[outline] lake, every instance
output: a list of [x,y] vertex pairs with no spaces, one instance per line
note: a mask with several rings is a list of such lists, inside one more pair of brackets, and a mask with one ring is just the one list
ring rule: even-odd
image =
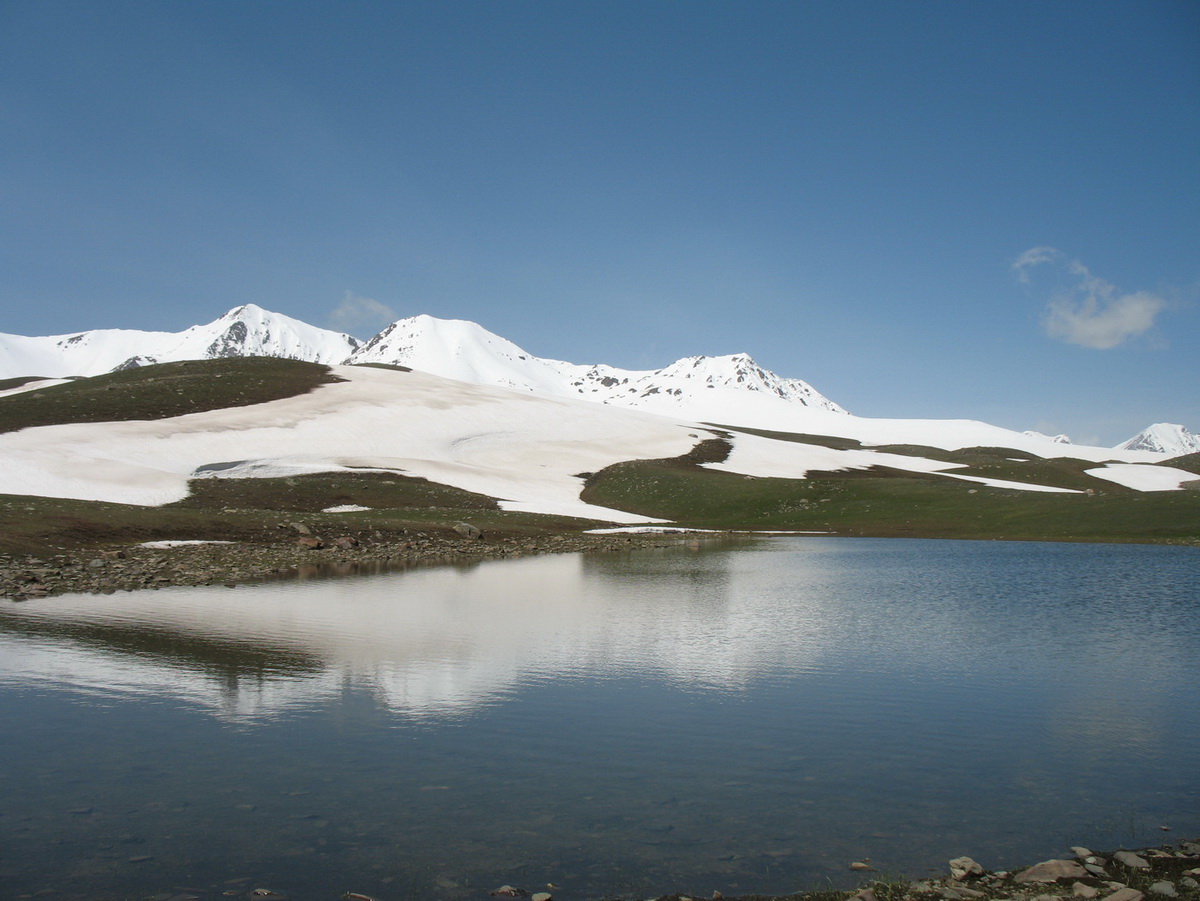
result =
[[709,542],[625,553],[546,556],[374,576],[0,602],[0,881],[8,897],[54,889],[57,897],[238,896],[265,887],[297,899],[330,899],[350,890],[381,898],[483,899],[502,883],[553,892],[556,899],[786,891],[856,884],[849,863],[866,859],[880,874],[919,876],[964,853],[995,870],[1064,855],[1072,843],[1111,849],[1200,835],[1200,548],[782,537]]

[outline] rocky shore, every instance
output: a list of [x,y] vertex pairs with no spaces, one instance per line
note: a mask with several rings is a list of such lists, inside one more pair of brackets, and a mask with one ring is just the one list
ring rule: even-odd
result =
[[680,531],[606,534],[575,533],[531,536],[490,535],[463,521],[438,530],[389,532],[338,532],[325,536],[301,521],[280,523],[275,542],[158,542],[70,549],[48,557],[0,555],[0,597],[21,600],[74,592],[105,593],[121,590],[155,589],[178,585],[233,585],[277,579],[301,579],[400,571],[418,565],[467,564],[488,559],[513,558],[535,554],[581,552],[612,552],[641,547],[663,547],[698,539],[699,534]]
[[[1108,901],[1163,901],[1200,898],[1200,839],[1160,847],[1099,853],[1080,846],[1071,847],[1072,857],[1049,860],[1010,871],[989,871],[969,856],[948,861],[949,873],[938,878],[915,881],[893,880],[874,880],[858,890],[835,895],[844,901],[1054,901],[1068,899]],[[825,893],[805,893],[774,898],[770,901],[825,901]],[[768,901],[760,896],[744,896],[739,901]],[[864,866],[860,863],[850,865],[852,869]],[[688,896],[672,896],[682,901]]]
[[[643,901],[856,901],[1092,901],[1193,901],[1200,898],[1200,839],[1157,847],[1097,854],[1084,847],[1071,848],[1073,855],[1010,871],[989,871],[969,856],[957,858],[948,862],[948,874],[915,882],[897,878],[871,879],[858,889],[813,891],[782,895],[755,895],[725,896],[719,891],[703,894],[674,893]],[[215,901],[235,898],[244,901],[293,901],[287,892],[277,887],[232,887],[229,882],[208,889],[197,887],[167,889],[157,894],[135,896],[151,901]],[[536,888],[502,885],[490,891],[478,889],[479,900],[522,898],[532,901],[566,901],[579,896],[558,885]],[[395,901],[386,897],[350,890],[339,895],[327,895],[328,901]],[[47,893],[15,895],[18,901],[40,897]],[[606,901],[630,901],[629,896],[605,896]],[[51,892],[52,896],[73,900],[81,897]],[[860,862],[850,869],[870,866]]]

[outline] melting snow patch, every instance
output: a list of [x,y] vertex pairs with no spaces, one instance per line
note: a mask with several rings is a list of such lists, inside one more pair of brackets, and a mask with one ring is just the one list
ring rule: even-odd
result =
[[678,528],[666,526],[629,526],[625,527],[614,527],[585,530],[585,534],[677,534],[702,532],[707,533],[711,532],[719,534],[721,530],[712,530],[688,528]]
[[1102,467],[1086,470],[1087,474],[1139,491],[1164,491],[1181,489],[1186,482],[1200,481],[1200,475],[1172,467],[1141,464],[1110,463]]
[[365,506],[350,504],[329,507],[322,510],[323,513],[340,513],[363,512],[369,511],[373,508]]
[[212,544],[233,544],[236,542],[217,540],[160,540],[141,543],[138,547],[153,549],[168,549],[185,546]]

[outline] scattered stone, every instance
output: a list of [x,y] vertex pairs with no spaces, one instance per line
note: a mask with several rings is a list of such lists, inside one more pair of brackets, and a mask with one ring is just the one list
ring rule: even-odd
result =
[[871,889],[867,888],[861,890],[846,901],[877,901],[877,897]]
[[1070,849],[1077,859],[1084,860],[1094,856],[1092,851],[1082,846],[1072,846]]
[[1150,869],[1150,864],[1142,857],[1135,853],[1123,850],[1115,852],[1113,859],[1124,866],[1133,869]]
[[1072,888],[1072,892],[1075,897],[1086,899],[1095,899],[1099,894],[1099,890],[1095,887],[1082,882],[1075,882]]
[[291,528],[301,535],[311,535],[312,533],[308,526],[302,523],[293,522],[289,524]]
[[1052,883],[1062,879],[1086,877],[1088,872],[1077,861],[1056,859],[1042,862],[1031,867],[1019,873],[1013,878],[1016,883]]
[[366,894],[355,892],[346,892],[340,896],[343,901],[376,901],[378,900]]
[[302,535],[296,542],[297,546],[308,549],[316,550],[324,548],[324,543],[317,537],[309,535]]
[[1143,893],[1127,886],[1117,890],[1103,899],[1103,901],[1142,901],[1145,897]]
[[874,869],[867,861],[856,861],[849,864],[849,869],[856,871],[873,871]]
[[1174,884],[1168,881],[1160,881],[1153,884],[1149,887],[1149,892],[1153,894],[1173,898],[1178,897],[1178,893]]
[[523,889],[517,888],[506,884],[488,893],[493,896],[504,897],[524,897],[529,894]]
[[1185,876],[1180,880],[1179,885],[1185,889],[1191,891],[1198,889],[1200,889],[1200,882],[1190,876]]
[[347,550],[358,546],[359,543],[357,539],[352,536],[341,536],[333,540],[332,544],[340,549]]
[[1101,878],[1107,878],[1108,874],[1102,865],[1095,863],[1085,863],[1085,869],[1094,876]]
[[469,523],[463,522],[456,522],[452,528],[457,534],[465,538],[472,539],[481,539],[483,535],[482,531],[477,527]]
[[985,872],[983,867],[970,857],[962,856],[949,861],[949,866],[952,877],[957,880],[962,880],[967,878],[983,876]]
[[552,895],[548,892],[539,892],[531,895],[530,901],[552,901]]

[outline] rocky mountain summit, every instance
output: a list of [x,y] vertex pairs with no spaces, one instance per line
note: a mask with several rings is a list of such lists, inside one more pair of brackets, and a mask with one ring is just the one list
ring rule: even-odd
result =
[[1118,449],[1148,451],[1176,456],[1200,452],[1200,436],[1194,434],[1181,425],[1169,423],[1156,423],[1116,447]]

